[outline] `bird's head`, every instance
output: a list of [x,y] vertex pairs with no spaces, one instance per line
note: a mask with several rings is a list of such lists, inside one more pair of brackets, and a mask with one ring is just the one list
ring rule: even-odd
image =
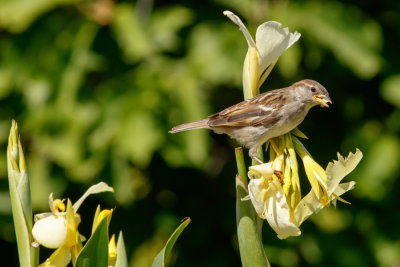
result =
[[329,104],[332,104],[328,91],[321,84],[313,80],[308,79],[297,82],[292,85],[295,91],[296,97],[304,103],[311,106],[319,105],[322,107],[329,107]]

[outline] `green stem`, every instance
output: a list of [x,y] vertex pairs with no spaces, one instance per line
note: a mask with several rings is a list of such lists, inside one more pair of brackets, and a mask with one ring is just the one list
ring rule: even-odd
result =
[[237,191],[236,210],[237,230],[241,261],[244,267],[251,267],[255,266],[266,267],[270,266],[264,249],[259,230],[260,229],[257,225],[257,217],[253,207],[251,201],[243,201],[242,199],[248,195],[247,186],[248,182],[247,177],[247,172],[243,154],[242,148],[236,148],[235,151],[237,166],[239,176],[236,180],[236,193]]
[[[263,146],[260,146],[257,150],[257,155],[258,159],[259,159],[264,162],[264,159]],[[252,161],[252,165],[258,165],[259,163],[257,161],[253,160]]]
[[239,148],[235,148],[235,151],[236,161],[238,173],[240,177],[246,186],[247,186],[248,183],[246,165],[244,159],[243,151],[241,147],[237,147]]

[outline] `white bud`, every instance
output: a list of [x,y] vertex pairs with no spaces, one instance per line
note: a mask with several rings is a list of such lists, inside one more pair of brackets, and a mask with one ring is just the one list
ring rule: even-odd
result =
[[51,215],[36,222],[33,227],[32,232],[34,239],[40,244],[48,248],[58,248],[65,244],[67,237],[68,232],[67,229],[67,222],[65,217],[61,216]]

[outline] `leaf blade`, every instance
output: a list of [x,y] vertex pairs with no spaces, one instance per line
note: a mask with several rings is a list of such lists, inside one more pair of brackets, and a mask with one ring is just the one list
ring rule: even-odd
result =
[[154,260],[152,264],[152,267],[164,267],[166,264],[169,255],[177,239],[183,231],[191,221],[191,219],[186,217],[183,221],[173,233],[168,240],[165,246],[157,255]]
[[107,217],[101,221],[96,230],[89,239],[79,254],[76,261],[75,267],[91,267],[89,266],[108,267],[108,226]]
[[117,257],[115,267],[128,267],[128,261],[127,257],[126,252],[124,241],[122,232],[121,230],[118,237],[117,246]]

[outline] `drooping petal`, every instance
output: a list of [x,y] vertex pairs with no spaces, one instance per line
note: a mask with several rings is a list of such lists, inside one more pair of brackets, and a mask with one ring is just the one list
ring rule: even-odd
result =
[[258,88],[257,86],[259,78],[258,73],[258,66],[259,64],[258,59],[259,57],[255,42],[245,26],[239,17],[230,11],[224,11],[223,14],[232,20],[235,24],[239,26],[239,28],[242,32],[246,40],[249,47],[244,61],[243,70],[243,90],[245,99],[250,99],[258,94]]
[[255,175],[263,175],[259,178],[255,178],[251,179],[248,186],[250,199],[259,217],[267,220],[270,225],[281,239],[290,236],[297,236],[301,233],[297,226],[291,222],[290,214],[290,210],[287,202],[286,197],[279,180],[272,178],[273,172],[272,166],[273,162],[267,163],[250,167],[249,177],[252,178],[251,172]]
[[301,200],[297,206],[294,213],[293,221],[295,225],[300,226],[306,219],[312,215],[312,214],[317,213],[325,206],[320,203],[320,202],[318,198],[312,189],[305,197],[301,199]]
[[103,182],[101,182],[99,183],[94,185],[89,188],[79,200],[74,203],[73,208],[74,213],[76,213],[80,206],[86,198],[92,194],[96,194],[104,192],[114,192],[114,189]]
[[255,210],[259,217],[265,219],[264,212],[265,212],[265,208],[264,193],[262,192],[265,192],[264,186],[265,182],[265,178],[260,178],[256,179],[251,179],[248,185],[249,196]]
[[282,239],[286,238],[290,236],[297,236],[301,234],[300,229],[291,221],[290,214],[290,209],[287,202],[286,197],[282,188],[279,182],[275,180],[276,184],[272,195],[267,198],[265,202],[266,207],[266,211],[265,216],[269,224],[274,230],[277,234],[278,238]]
[[255,47],[256,45],[252,37],[243,23],[239,17],[232,12],[227,10],[222,13],[229,18],[233,22],[237,25],[239,26],[239,28],[243,33],[244,37],[245,37],[249,47]]
[[357,149],[355,153],[351,153],[345,158],[338,153],[338,160],[333,162],[329,163],[326,170],[327,176],[327,190],[330,196],[335,191],[342,179],[352,171],[358,164],[361,160],[363,155],[361,151]]
[[[353,181],[351,181],[351,182],[339,184],[336,189],[335,189],[333,194],[334,194],[332,201],[333,205],[336,206],[336,198],[340,196],[348,191],[352,190],[355,186],[356,183]],[[340,200],[343,201],[343,200],[344,199]]]
[[[319,212],[324,206],[320,202],[316,195],[311,190],[300,202],[296,208],[293,220],[295,224],[299,226],[309,217],[313,214]],[[333,193],[337,196],[340,196],[349,191],[353,189],[355,185],[355,181],[351,181],[351,182],[339,184]],[[334,195],[332,201],[335,205],[336,200]]]
[[257,30],[256,35],[256,44],[259,55],[259,65],[258,72],[259,81],[258,86],[260,87],[265,80],[269,73],[266,73],[266,69],[273,63],[281,56],[283,52],[291,46],[300,38],[301,34],[297,32],[291,34],[288,28],[282,28],[282,25],[280,23],[273,21],[269,21],[260,25]]
[[336,189],[334,190],[334,194],[338,196],[340,196],[347,192],[348,191],[354,189],[356,183],[353,181],[346,183],[342,183],[338,185]]

